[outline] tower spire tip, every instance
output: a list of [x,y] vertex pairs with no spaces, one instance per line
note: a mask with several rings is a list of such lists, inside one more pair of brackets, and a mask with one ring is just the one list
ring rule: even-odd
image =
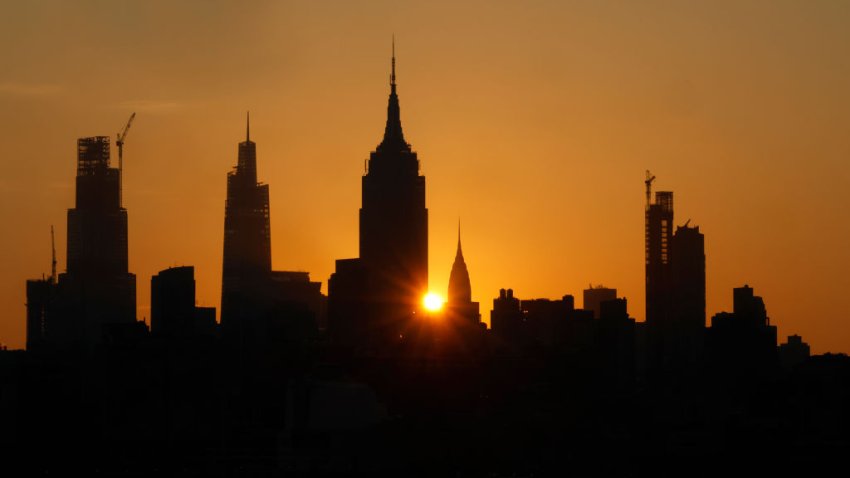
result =
[[394,89],[396,85],[395,62],[395,44],[394,35],[393,33],[392,40],[392,54],[391,65],[392,63],[391,70],[391,80],[390,84]]
[[457,250],[457,254],[458,256],[462,256],[461,235],[461,222],[459,217],[458,220],[458,233]]

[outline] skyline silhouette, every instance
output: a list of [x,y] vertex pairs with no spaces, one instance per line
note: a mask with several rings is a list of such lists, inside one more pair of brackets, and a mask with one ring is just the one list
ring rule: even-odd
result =
[[[645,171],[645,274],[646,320],[638,325],[629,315],[627,297],[617,298],[616,290],[590,286],[584,290],[585,305],[578,309],[571,293],[554,302],[546,298],[522,300],[503,287],[493,302],[490,327],[481,321],[479,303],[472,301],[471,283],[461,248],[459,221],[457,250],[445,299],[428,288],[428,214],[425,181],[417,154],[404,138],[397,92],[395,42],[393,37],[387,113],[383,138],[367,160],[362,178],[359,258],[336,259],[336,270],[329,278],[327,295],[321,294],[321,282],[311,282],[307,271],[272,271],[269,185],[258,181],[256,144],[250,137],[250,113],[246,114],[245,140],[238,144],[237,165],[227,174],[222,277],[222,319],[215,325],[215,308],[186,306],[196,302],[194,266],[172,267],[151,278],[151,323],[136,320],[135,275],[127,271],[127,210],[121,205],[123,176],[122,147],[135,113],[117,138],[119,167],[110,165],[110,138],[102,135],[77,140],[76,207],[68,210],[68,264],[66,272],[57,275],[54,230],[51,225],[51,276],[27,280],[27,351],[41,353],[87,353],[128,340],[142,340],[150,334],[160,339],[221,337],[226,345],[263,367],[280,352],[281,344],[305,344],[326,335],[333,347],[356,358],[409,352],[432,340],[432,344],[419,351],[426,358],[456,350],[478,350],[475,342],[491,340],[498,354],[524,356],[537,346],[550,351],[577,350],[582,354],[595,342],[594,362],[604,355],[600,371],[618,384],[662,377],[688,377],[710,364],[731,371],[741,368],[756,376],[770,376],[779,363],[777,325],[771,323],[764,301],[747,285],[734,289],[733,312],[717,312],[706,325],[705,239],[698,227],[675,226],[673,191],[651,191],[657,176]],[[807,351],[799,360],[807,359],[811,347],[794,333],[781,348]],[[446,324],[434,325],[429,318],[438,318]]]
[[[525,40],[516,48],[523,53],[533,46],[541,52],[520,64],[508,48],[502,67],[533,72],[540,91],[522,87],[526,76],[496,76],[491,68],[460,60],[487,57],[481,45],[457,43],[458,53],[447,51],[435,39],[405,35],[401,39],[399,68],[405,81],[408,140],[417,145],[430,186],[427,206],[432,213],[429,262],[431,289],[445,292],[455,248],[454,229],[459,215],[465,222],[464,255],[475,280],[473,300],[487,305],[500,287],[511,286],[524,297],[558,297],[566,292],[578,296],[587,283],[602,283],[618,289],[639,321],[643,320],[643,270],[633,251],[642,249],[641,214],[633,209],[642,192],[641,177],[647,167],[659,176],[657,188],[678,191],[677,218],[690,219],[707,235],[707,316],[732,308],[727,290],[750,282],[765,298],[782,337],[799,332],[817,353],[846,350],[846,336],[825,303],[845,311],[840,282],[824,280],[848,262],[838,245],[846,234],[844,221],[821,220],[833,233],[819,239],[808,236],[816,218],[840,217],[835,208],[843,202],[834,185],[846,168],[815,156],[799,169],[792,159],[809,155],[768,130],[758,130],[746,140],[729,141],[729,135],[695,138],[693,129],[658,122],[655,110],[679,93],[661,94],[628,83],[634,96],[612,96],[614,90],[587,86],[599,78],[601,66],[570,77],[560,67],[565,57],[550,49],[555,42]],[[131,269],[139,276],[137,316],[150,318],[147,278],[169,265],[195,265],[199,304],[219,308],[220,217],[196,218],[196,211],[214,210],[225,190],[220,174],[232,166],[229,147],[243,135],[237,124],[247,108],[255,118],[252,136],[262,142],[261,177],[278,188],[272,194],[275,269],[310,270],[313,279],[326,283],[336,257],[355,256],[356,214],[333,205],[354,202],[359,194],[347,178],[362,171],[363,155],[380,129],[390,31],[362,38],[341,51],[336,43],[303,44],[301,56],[314,58],[273,90],[266,82],[282,78],[278,68],[264,76],[255,61],[243,65],[250,74],[224,80],[233,96],[211,101],[220,86],[189,87],[183,80],[168,88],[138,88],[139,79],[129,77],[126,90],[102,85],[74,92],[38,90],[53,97],[11,96],[14,84],[4,88],[5,111],[19,113],[6,133],[16,157],[28,158],[13,166],[6,181],[28,187],[40,199],[23,209],[4,212],[26,233],[6,238],[9,250],[20,250],[4,276],[1,342],[13,348],[24,346],[20,277],[36,277],[49,270],[49,224],[60,226],[69,197],[67,144],[79,137],[119,130],[130,111],[140,111],[124,153],[127,183],[125,205],[136,212],[129,224]],[[689,97],[704,108],[689,118],[712,119],[703,102],[713,91],[697,80]],[[777,90],[791,94],[804,88],[771,82],[772,76],[758,76],[776,87],[750,100],[762,106]],[[715,61],[732,61],[725,50],[704,50],[691,35],[683,41]],[[667,132],[636,141],[632,124],[644,122]],[[830,158],[844,147],[826,128],[819,135]],[[163,52],[155,41],[148,49],[131,48],[117,64],[143,60],[139,53]],[[611,45],[597,54],[611,68],[622,55],[611,49],[623,40],[611,35]],[[591,199],[602,184],[610,184],[611,198],[601,207]],[[825,72],[837,51],[805,61],[818,62],[812,71]],[[566,48],[585,68],[594,65],[577,44]],[[736,115],[727,124],[741,130],[757,117]],[[56,118],[57,128],[31,133],[44,117]],[[755,176],[769,155],[777,175]],[[539,225],[533,235],[510,225],[523,220]],[[57,226],[59,262],[64,263],[65,232]],[[660,19],[663,35],[687,20]],[[16,147],[36,139],[45,147],[32,153]],[[211,242],[189,241],[188,223]],[[666,65],[660,51],[646,46],[654,65]],[[36,79],[39,69],[23,65],[12,70]],[[235,30],[259,12],[250,9],[232,25]],[[241,81],[257,85],[262,94],[253,95],[239,86]],[[331,230],[344,237],[311,245],[311,237],[333,237]],[[717,170],[738,163],[737,175],[726,177]],[[793,258],[779,271],[773,259],[782,254]],[[555,179],[576,189],[558,202],[562,189]],[[824,112],[840,110],[844,100],[840,94]],[[517,111],[512,130],[500,112]],[[328,191],[335,199],[321,202],[312,191]],[[811,191],[799,198],[782,194],[785,189]],[[502,23],[492,11],[485,32]],[[630,146],[616,151],[600,145],[605,141]],[[164,24],[137,18],[143,30]],[[753,42],[744,53],[754,56],[763,46]],[[489,113],[490,122],[470,114],[475,109]],[[318,117],[332,117],[327,127],[316,127]],[[250,38],[234,44],[246,47],[262,43]],[[537,108],[547,121],[536,121],[529,113]],[[184,185],[195,174],[196,195]],[[594,98],[595,116],[581,98]],[[779,140],[791,154],[776,156]],[[771,14],[778,18],[794,9],[781,8]],[[306,19],[317,13],[309,9],[296,13]],[[813,216],[800,214],[814,200]],[[683,64],[701,73],[702,62]],[[91,115],[79,115],[85,98]],[[326,72],[346,72],[344,82]],[[718,132],[717,123],[705,123],[708,132]],[[196,120],[197,108],[205,110],[203,123]],[[773,72],[769,58],[757,64]],[[706,180],[699,183],[693,171],[703,171]],[[615,102],[632,117],[616,114]],[[116,105],[148,98],[142,105]],[[500,277],[516,277],[516,283],[505,284]],[[337,52],[356,53],[350,62]],[[287,206],[309,202],[316,208]],[[313,94],[315,87],[333,103]],[[101,39],[79,39],[89,46]],[[153,231],[175,231],[169,238]],[[707,76],[714,80],[727,78],[719,73]],[[738,112],[727,100],[720,106]],[[425,65],[446,65],[428,72]],[[155,68],[145,78],[159,78]],[[112,15],[88,10],[87,15]],[[546,65],[555,70],[539,75]],[[55,65],[53,54],[43,60]]]
[[[395,41],[393,37],[390,80],[390,91],[385,130],[381,141],[365,166],[360,232],[360,259],[342,259],[343,267],[329,277],[328,285],[335,279],[344,286],[346,301],[338,310],[351,308],[349,288],[366,284],[380,292],[354,292],[369,295],[391,308],[416,309],[428,294],[437,294],[452,309],[468,307],[458,315],[471,317],[477,327],[482,316],[467,308],[474,305],[469,277],[461,251],[460,222],[458,226],[457,255],[453,263],[446,292],[427,287],[428,226],[424,175],[420,175],[420,162],[403,135],[396,79]],[[296,297],[310,304],[316,326],[327,327],[325,312],[320,315],[317,298],[306,299],[307,295],[317,295],[323,282],[311,283],[317,290],[290,285],[292,281],[310,283],[308,272],[272,271],[269,185],[258,180],[256,144],[250,137],[250,112],[246,114],[245,140],[239,143],[237,165],[228,173],[221,301],[230,312],[216,315],[225,335],[244,336],[242,321],[275,308],[281,297]],[[646,324],[660,331],[646,338],[665,353],[648,359],[687,368],[704,352],[703,338],[695,338],[708,325],[705,310],[706,282],[704,240],[698,226],[676,225],[674,218],[673,191],[651,191],[656,178],[648,169],[645,178],[645,264]],[[69,242],[67,271],[57,275],[54,263],[50,277],[41,280],[59,284],[58,292],[33,292],[35,298],[68,295],[62,290],[86,290],[86,286],[62,286],[63,279],[71,282],[78,276],[127,274],[127,212],[120,204],[122,175],[118,167],[110,168],[110,139],[107,135],[78,139],[77,206],[68,211]],[[112,219],[98,226],[96,218],[83,221],[77,217],[91,209],[96,214],[118,214],[120,225]],[[27,349],[43,340],[44,319],[38,327],[28,324]],[[451,296],[458,294],[453,277],[460,266],[466,276],[461,304]],[[94,311],[94,325],[114,320],[112,314]],[[125,311],[118,321],[132,324],[136,320],[127,311],[138,307],[120,305]],[[690,332],[666,330],[682,320],[687,321]],[[136,292],[122,285],[120,294],[131,294],[134,303]],[[349,325],[341,327],[345,335],[357,334]],[[122,146],[129,122],[115,144]],[[144,316],[141,321],[152,329],[154,312],[149,320]],[[97,291],[93,303],[107,301]],[[779,346],[774,324],[772,346]],[[682,288],[689,300],[679,304]],[[135,289],[135,276],[129,273],[131,289]],[[84,328],[92,329],[91,319],[84,319]],[[598,302],[591,305],[598,319]],[[397,311],[385,315],[397,317],[404,314]],[[51,259],[55,261],[56,249],[53,243]],[[322,300],[332,295],[330,285]],[[364,316],[383,315],[373,310]],[[584,289],[585,298],[594,288]],[[88,329],[83,335],[99,334]],[[331,323],[336,320],[331,306]],[[504,298],[504,289],[500,289],[499,298]]]
[[[179,473],[208,476],[565,476],[664,476],[671,473],[713,477],[734,467],[769,474],[816,475],[844,463],[850,425],[850,355],[818,352],[843,343],[843,329],[819,331],[819,323],[841,323],[842,294],[823,306],[832,313],[819,322],[787,305],[816,300],[798,277],[800,255],[775,256],[776,247],[795,232],[783,215],[779,236],[758,237],[760,248],[752,250],[740,221],[763,225],[758,198],[769,190],[773,170],[754,170],[759,180],[736,192],[726,187],[746,178],[746,163],[714,164],[690,138],[661,131],[646,143],[604,133],[616,131],[614,118],[649,131],[660,117],[647,113],[647,124],[629,116],[576,114],[570,131],[561,120],[565,105],[523,89],[518,96],[493,95],[492,86],[510,74],[474,88],[513,118],[512,127],[497,133],[486,105],[474,106],[480,121],[451,122],[476,94],[437,99],[443,89],[427,79],[438,68],[398,55],[395,34],[382,69],[387,73],[380,118],[368,113],[348,127],[346,114],[326,115],[329,105],[345,112],[357,103],[341,90],[357,91],[356,74],[327,76],[310,87],[312,103],[286,105],[292,122],[274,121],[246,106],[244,133],[229,143],[226,169],[203,158],[231,137],[216,130],[219,107],[158,109],[100,98],[76,113],[82,129],[90,118],[131,114],[115,138],[86,133],[77,138],[73,201],[64,222],[50,225],[49,275],[25,279],[26,313],[13,318],[26,333],[26,350],[0,345],[0,462],[6,472],[147,475]],[[209,13],[245,27],[266,4],[239,11],[215,3]],[[231,78],[255,90],[276,63],[270,59]],[[657,160],[647,147],[663,140],[696,157]],[[271,91],[216,96],[231,106],[253,96],[268,108]],[[564,152],[604,144],[626,155],[592,151],[580,159]],[[776,284],[798,286],[797,296],[776,295]],[[209,307],[209,284],[218,285],[219,307]],[[372,120],[384,128],[363,148]],[[407,72],[426,79],[408,92]],[[689,199],[706,184],[711,201]],[[6,240],[27,234],[25,226],[12,226]],[[30,211],[39,201],[18,201],[16,211]],[[47,96],[42,104],[60,108],[63,100]],[[286,139],[291,155],[273,145]],[[738,208],[724,210],[728,194]],[[797,189],[781,191],[798,201]],[[600,134],[589,142],[579,132]],[[837,250],[810,250],[810,257]],[[642,275],[640,288],[627,278]],[[826,291],[842,284],[834,276]],[[454,212],[449,235],[445,218]]]
[[[269,214],[269,185],[257,180],[257,169],[256,144],[250,138],[250,113],[247,114],[245,140],[239,143],[238,163],[228,175],[228,192],[226,204],[225,227],[224,277],[232,276],[231,283],[244,282],[244,291],[236,294],[247,295],[249,291],[257,297],[267,294],[291,294],[278,286],[264,285],[267,277],[272,277],[276,274],[302,274],[306,272],[274,272],[270,269],[272,263]],[[674,310],[667,310],[674,306],[665,302],[671,300],[664,297],[676,295],[672,283],[675,279],[674,267],[671,267],[669,245],[676,243],[680,232],[694,233],[699,236],[699,252],[702,256],[702,261],[699,284],[702,291],[701,305],[696,306],[703,312],[688,319],[692,321],[699,318],[699,328],[710,325],[706,320],[704,291],[706,282],[705,275],[703,235],[699,233],[699,226],[689,228],[690,219],[682,226],[675,223],[673,213],[673,191],[656,191],[653,199],[651,195],[651,186],[657,178],[647,170],[645,183],[646,191],[646,285],[645,292],[647,297],[656,296],[655,312],[649,312],[652,310],[651,301],[647,300],[647,318],[654,313],[657,317],[675,315]],[[380,166],[391,161],[403,161],[393,155],[410,155],[415,164],[412,171],[419,173],[419,162],[416,158],[416,153],[412,152],[410,144],[405,141],[403,136],[399,110],[399,100],[396,93],[395,56],[395,44],[393,50],[390,86],[391,90],[385,130],[382,141],[371,155],[378,159],[376,164]],[[449,304],[452,293],[452,278],[457,267],[463,266],[463,274],[467,274],[464,294],[468,294],[466,301],[477,306],[478,304],[472,301],[468,275],[461,251],[460,224],[458,224],[457,255],[450,269],[449,280],[446,292],[420,286],[414,287],[399,279],[399,273],[392,273],[388,275],[395,287],[400,287],[404,290],[416,290],[415,294],[406,302],[417,305],[427,292],[436,293]],[[85,166],[100,161],[108,167],[110,154],[110,138],[102,136],[78,139],[78,177],[86,178],[87,174],[83,169],[98,169],[93,166]],[[365,230],[361,224],[361,234],[360,245],[362,255],[364,240],[367,244],[366,249],[372,251],[390,252],[394,258],[381,267],[387,268],[391,263],[397,263],[405,255],[400,251],[392,252],[390,247],[399,247],[386,244],[378,246],[369,246],[370,237],[384,236],[392,241],[398,241],[398,230],[394,233],[368,232],[375,226],[367,226]],[[113,207],[117,208],[121,178],[117,167],[111,170],[114,174],[115,191],[103,191],[96,194],[85,192],[92,188],[86,189],[88,183],[84,181],[82,190],[78,179],[77,202],[89,200],[86,204],[104,198],[115,203]],[[235,315],[249,316],[255,313],[249,300],[248,305],[244,304],[232,307]],[[100,254],[100,260],[106,259],[114,255],[107,250],[112,241],[100,246],[93,244],[87,246],[107,252]],[[102,155],[105,159],[88,154],[84,150],[95,149],[92,142],[105,145],[97,150],[103,149]],[[373,198],[368,200],[364,197],[363,203],[373,205],[387,193],[371,192]],[[126,274],[127,250],[126,238],[125,242],[117,241],[118,245],[124,248],[123,269]],[[703,345],[694,346],[693,340],[686,340],[687,344],[678,346],[688,349],[702,350]],[[122,208],[124,233],[116,232],[123,237],[127,237],[126,209]],[[413,201],[424,203],[424,178],[418,175],[422,184],[414,189],[421,189],[421,201]],[[395,223],[394,228],[398,228],[400,220],[407,218],[408,214],[401,214],[389,223]],[[234,273],[244,268],[248,275],[255,274],[256,278],[240,278],[240,273]],[[427,209],[425,209],[424,243],[427,250]],[[364,177],[364,195],[367,195],[366,186],[370,170],[367,165]],[[69,213],[69,227],[80,227],[73,225],[80,221],[70,222],[76,210],[72,209]],[[67,271],[53,276],[54,272],[47,278],[54,281],[66,275]],[[153,311],[151,311],[151,318],[144,317],[140,318],[150,327],[153,321]],[[229,280],[225,279],[222,297],[228,296],[227,285]],[[244,237],[234,233],[238,229],[247,227]],[[377,216],[382,222],[387,220],[385,212]],[[379,180],[393,170],[389,170],[378,175]],[[80,254],[68,254],[69,262]],[[427,283],[427,263],[425,267],[425,280],[418,282]],[[74,244],[84,243],[90,241],[77,239]],[[649,284],[661,283],[661,289],[657,284],[653,290]],[[382,159],[388,152],[393,157],[389,159]],[[319,283],[323,285],[327,295],[326,280]],[[222,324],[220,311],[216,320]],[[87,249],[95,260],[94,250]],[[268,291],[257,294],[259,290],[264,290],[271,287]],[[93,159],[84,161],[86,154]],[[109,194],[115,195],[114,200],[108,198]],[[656,319],[656,322],[662,322],[667,319]],[[681,356],[673,361],[683,361]],[[220,309],[213,307],[208,309],[214,311]],[[717,315],[722,315],[723,311],[717,311]],[[774,342],[776,342],[776,334],[774,330]],[[410,226],[416,229],[423,226]],[[53,234],[53,226],[51,226],[51,237]],[[79,237],[79,231],[73,237]],[[54,244],[53,258],[56,252]],[[585,288],[585,297],[589,291]],[[652,319],[645,323],[652,324]],[[236,264],[246,263],[237,267]],[[487,321],[486,326],[492,325]],[[673,342],[680,342],[678,338]],[[230,192],[232,186],[234,193]],[[600,304],[594,304],[596,308]],[[789,335],[798,336],[794,333]],[[191,268],[195,266],[185,266]]]

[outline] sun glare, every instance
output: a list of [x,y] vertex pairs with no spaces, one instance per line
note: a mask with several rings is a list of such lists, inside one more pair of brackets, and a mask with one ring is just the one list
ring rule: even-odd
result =
[[436,312],[442,309],[444,303],[444,299],[439,295],[433,292],[429,292],[424,296],[423,301],[423,305],[425,309],[431,312]]

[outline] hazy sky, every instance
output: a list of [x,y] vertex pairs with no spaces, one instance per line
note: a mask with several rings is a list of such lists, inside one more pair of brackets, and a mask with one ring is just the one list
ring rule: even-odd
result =
[[818,352],[850,352],[850,1],[583,2],[226,1],[0,1],[0,225],[0,341],[15,349],[25,344],[25,280],[50,272],[50,224],[55,225],[60,271],[65,267],[66,209],[73,206],[76,138],[117,133],[134,110],[138,114],[125,146],[124,202],[129,214],[130,268],[137,276],[139,318],[149,317],[150,275],[172,265],[195,265],[199,304],[219,306],[226,174],[236,163],[237,143],[244,138],[245,110],[250,110],[261,181],[270,184],[273,267],[308,271],[325,286],[336,259],[357,256],[360,189],[365,160],[381,139],[386,113],[391,35],[396,34],[399,93],[405,137],[418,153],[427,182],[431,288],[444,293],[455,251],[457,219],[462,219],[464,251],[475,296],[486,318],[500,287],[512,287],[520,298],[577,296],[591,283],[617,288],[635,319],[644,320],[644,170],[657,174],[656,190],[673,190],[677,225],[689,219],[706,235],[708,315],[731,308],[732,288],[748,283],[764,300],[781,337],[798,333]]

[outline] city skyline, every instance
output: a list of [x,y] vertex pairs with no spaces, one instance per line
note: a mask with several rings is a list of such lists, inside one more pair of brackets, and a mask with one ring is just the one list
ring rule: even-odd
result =
[[[676,164],[670,149],[654,164],[643,151],[641,159],[617,156],[595,169],[561,149],[536,145],[513,159],[526,172],[483,170],[488,155],[501,155],[503,147],[523,144],[522,137],[493,139],[495,129],[469,127],[470,136],[440,136],[452,128],[453,105],[472,108],[478,95],[464,105],[462,95],[441,102],[429,92],[427,44],[407,33],[399,42],[399,75],[405,106],[402,116],[430,184],[427,207],[432,217],[429,244],[430,289],[445,295],[456,246],[456,222],[459,215],[464,225],[464,254],[471,273],[473,300],[489,305],[501,287],[512,288],[523,298],[578,295],[588,283],[605,283],[630,300],[629,314],[643,321],[643,173],[648,168],[658,175],[655,189],[676,192],[678,226],[690,217],[706,236],[708,316],[732,308],[728,290],[749,283],[765,298],[772,323],[779,324],[779,338],[800,333],[816,352],[847,352],[848,331],[825,329],[840,324],[848,308],[838,291],[843,284],[816,283],[806,290],[800,279],[820,270],[794,263],[777,265],[772,253],[808,250],[824,266],[823,274],[847,264],[846,251],[836,247],[819,250],[806,249],[804,230],[810,225],[803,217],[768,218],[783,195],[768,176],[762,194],[732,185],[722,201],[716,184],[695,183],[688,165]],[[62,103],[48,108],[52,93],[4,82],[3,100],[23,108],[35,101],[37,111],[59,110],[64,115],[78,114],[80,122],[41,132],[38,138],[45,142],[44,163],[31,170],[19,165],[3,184],[4,200],[15,191],[12,179],[25,178],[21,184],[55,181],[55,189],[38,188],[36,204],[21,225],[24,235],[3,239],[11,244],[29,243],[3,274],[1,341],[14,349],[23,346],[23,280],[50,270],[49,226],[56,226],[59,264],[65,263],[63,216],[73,192],[71,143],[78,137],[108,134],[108,127],[117,130],[132,110],[140,113],[125,151],[124,205],[130,212],[130,269],[138,275],[138,316],[150,319],[148,278],[170,265],[194,265],[197,276],[199,305],[220,306],[222,177],[232,167],[234,144],[241,140],[243,111],[251,109],[253,135],[263,161],[259,168],[259,180],[271,186],[273,268],[308,270],[326,289],[334,259],[356,255],[358,186],[353,180],[383,123],[389,35],[367,52],[369,63],[356,73],[361,97],[348,106],[344,95],[328,91],[327,101],[365,116],[358,124],[346,118],[329,121],[322,136],[297,136],[295,122],[304,115],[311,120],[328,112],[327,105],[311,112],[308,103],[289,107],[244,104],[240,113],[233,111],[248,98],[231,98],[203,114],[216,118],[208,125],[182,125],[201,113],[178,105],[184,97],[172,96],[173,104],[96,105],[91,114]],[[560,127],[542,128],[526,117],[528,132],[581,149],[593,146],[570,137],[570,130]],[[546,180],[547,152],[558,153],[574,176]],[[779,220],[792,238],[753,234]],[[828,186],[846,173],[846,166],[830,177],[812,173],[804,179]],[[157,149],[158,138],[188,160],[158,157],[168,148]],[[834,245],[847,236],[847,224],[838,217],[838,236],[821,240]],[[464,189],[464,178],[479,186],[480,175],[492,183],[491,188]],[[751,177],[761,163],[740,163],[743,178]],[[678,144],[682,156],[703,156],[699,148]],[[41,117],[27,110],[22,125],[37,125]],[[306,90],[295,86],[285,93],[296,99]],[[330,137],[348,132],[342,148]],[[316,69],[306,68],[305,80],[317,80]],[[322,205],[315,201],[333,190],[333,199]],[[182,224],[199,232],[195,238],[182,232]],[[472,83],[475,68],[460,71]],[[594,194],[611,194],[611,201],[600,201]],[[822,263],[828,251],[834,251],[833,262]],[[190,134],[188,144],[180,144],[179,134]],[[720,170],[734,165],[734,161],[713,165]],[[727,209],[734,203],[744,204],[743,211]],[[758,240],[778,242],[759,249]],[[462,151],[481,155],[466,161]],[[827,188],[811,194],[840,194]],[[441,123],[440,110],[449,118],[448,125]],[[14,210],[6,220],[22,219]],[[161,178],[165,165],[172,177]],[[454,144],[461,152],[446,154]],[[839,303],[819,304],[827,297]],[[207,163],[202,159],[208,154],[216,159]],[[161,133],[171,125],[174,135]],[[159,214],[170,207],[171,217]],[[324,77],[325,88],[335,83]],[[695,161],[701,168],[714,164]],[[843,151],[842,142],[830,145]],[[312,157],[300,157],[309,148]],[[604,126],[604,115],[595,126]]]

